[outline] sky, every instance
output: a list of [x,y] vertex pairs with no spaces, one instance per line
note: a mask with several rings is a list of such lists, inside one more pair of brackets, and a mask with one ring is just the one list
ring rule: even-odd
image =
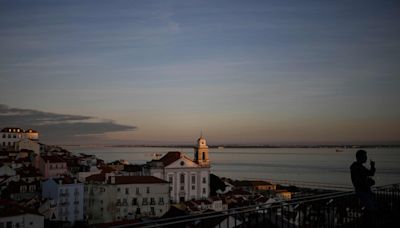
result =
[[400,1],[394,1],[148,1],[8,1],[0,0],[0,128],[12,126],[39,129],[43,142],[58,144],[160,144],[193,143],[202,131],[210,144],[269,144],[400,143],[400,25]]

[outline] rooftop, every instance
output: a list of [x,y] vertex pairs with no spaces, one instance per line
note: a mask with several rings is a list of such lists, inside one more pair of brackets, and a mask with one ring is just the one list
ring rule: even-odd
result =
[[[118,184],[116,185],[123,184],[144,184],[163,183],[170,183],[166,181],[153,176],[113,176],[108,178],[108,183],[112,184]],[[112,179],[115,178],[115,182],[113,183],[112,183]]]
[[[163,183],[170,183],[166,181],[153,176],[109,176],[107,179],[107,183],[110,184],[120,185],[125,184],[144,184]],[[86,178],[86,181],[91,182],[89,181],[96,182],[105,182],[106,180],[106,175],[105,173],[101,173],[99,174],[95,174],[90,176]],[[114,181],[111,180],[115,179],[114,180]]]
[[24,131],[22,128],[14,127],[5,127],[7,128],[3,128],[1,131],[1,132],[14,133],[38,133],[37,131],[32,129],[28,129]]
[[0,218],[7,217],[16,216],[26,214],[33,214],[41,216],[36,210],[31,209],[20,206],[15,202],[7,200],[0,199]]
[[181,158],[182,154],[181,152],[177,151],[173,151],[169,152],[161,158],[159,160],[155,160],[153,161],[158,161],[162,162],[164,166],[167,166],[171,164],[177,160]]
[[54,163],[66,163],[64,162],[66,161],[61,158],[57,156],[41,156],[41,157],[45,162]]

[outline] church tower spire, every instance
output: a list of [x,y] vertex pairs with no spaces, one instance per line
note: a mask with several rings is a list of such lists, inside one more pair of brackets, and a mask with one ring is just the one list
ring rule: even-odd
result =
[[195,150],[194,161],[200,165],[203,166],[209,166],[210,162],[209,163],[208,147],[206,141],[207,140],[203,137],[203,133],[201,130],[201,134],[200,137],[197,141],[197,144],[194,149]]

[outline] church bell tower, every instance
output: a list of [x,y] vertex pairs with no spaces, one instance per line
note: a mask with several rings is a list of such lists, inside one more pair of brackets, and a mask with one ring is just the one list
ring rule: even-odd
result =
[[194,149],[195,150],[194,161],[200,165],[203,166],[208,166],[210,165],[208,152],[208,147],[205,139],[202,134],[201,134],[200,138],[197,140],[197,144]]

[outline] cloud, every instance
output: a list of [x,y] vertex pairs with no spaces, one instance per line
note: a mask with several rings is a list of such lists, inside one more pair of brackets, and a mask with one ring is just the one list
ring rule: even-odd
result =
[[114,132],[127,131],[132,131],[138,128],[134,126],[118,124],[111,120],[105,120],[90,116],[62,114],[47,112],[29,109],[13,108],[7,106],[3,104],[0,104],[0,127],[11,127],[32,128],[39,131],[41,134],[41,141],[52,143],[81,143],[86,140],[95,140],[88,143],[98,143],[99,141],[105,134]]

